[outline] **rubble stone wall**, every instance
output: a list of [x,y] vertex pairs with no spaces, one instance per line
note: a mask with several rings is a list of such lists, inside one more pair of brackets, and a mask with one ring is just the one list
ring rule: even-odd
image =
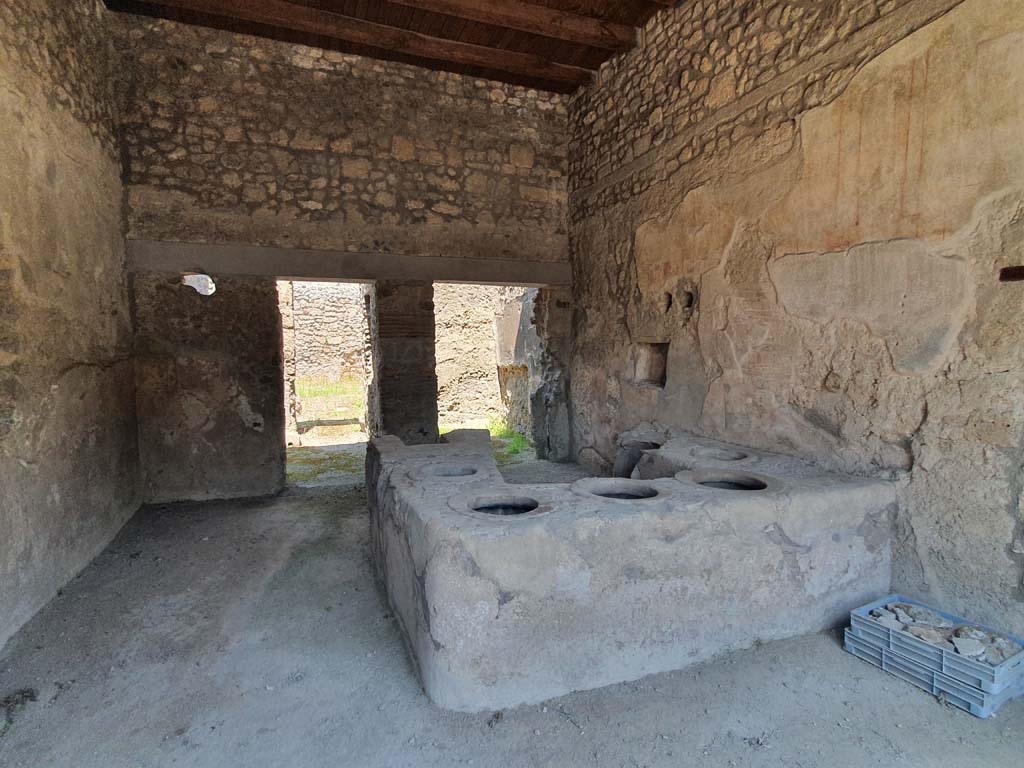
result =
[[121,44],[131,93],[123,126],[129,234],[131,238],[208,242],[234,242],[376,253],[538,261],[566,261],[566,98],[468,77],[121,13]]
[[727,440],[811,458],[822,466],[901,481],[894,587],[1007,630],[1024,632],[1024,527],[1020,506],[1024,425],[1024,283],[999,281],[1000,268],[1024,263],[1024,21],[1018,0],[840,0],[836,2],[692,0],[658,14],[646,25],[638,48],[608,63],[593,86],[579,90],[570,104],[570,235],[574,276],[574,341],[570,367],[574,454],[593,466],[609,466],[617,433],[650,418]]
[[110,541],[138,506],[138,465],[133,377],[130,357],[131,325],[124,262],[121,210],[122,190],[115,134],[114,59],[108,36],[109,15],[99,0],[6,0],[0,6],[0,394],[0,645]]
[[495,318],[505,289],[495,286],[434,283],[434,297],[439,419],[444,426],[457,426],[504,417],[499,386],[496,351]]
[[365,286],[361,284],[326,282],[292,282],[292,309],[295,335],[295,375],[300,378],[312,378],[335,381],[345,376],[362,376],[364,372],[365,314],[364,298]]
[[301,410],[296,386],[296,359],[295,326],[293,306],[294,283],[290,281],[277,281],[278,309],[280,317],[282,338],[282,359],[284,410],[286,430],[286,445],[292,445],[297,436],[299,415]]

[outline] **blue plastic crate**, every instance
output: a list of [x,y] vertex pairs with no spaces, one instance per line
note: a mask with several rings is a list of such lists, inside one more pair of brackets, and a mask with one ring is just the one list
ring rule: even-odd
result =
[[917,600],[897,594],[893,594],[851,611],[851,631],[855,637],[869,641],[875,645],[900,655],[931,671],[978,689],[983,692],[997,694],[1008,689],[1016,689],[1024,686],[1024,650],[1018,653],[994,667],[984,662],[969,659],[953,651],[945,650],[902,631],[888,629],[870,617],[870,611],[893,602],[903,602],[927,608],[957,625],[977,626],[987,631],[1007,637],[1024,647],[1024,640],[1006,633],[939,610]]
[[999,694],[988,693],[944,675],[864,638],[858,637],[846,629],[844,647],[846,651],[936,696],[939,700],[966,711],[980,718],[990,717],[1006,702],[1024,694],[1024,681],[1014,687],[1004,688]]

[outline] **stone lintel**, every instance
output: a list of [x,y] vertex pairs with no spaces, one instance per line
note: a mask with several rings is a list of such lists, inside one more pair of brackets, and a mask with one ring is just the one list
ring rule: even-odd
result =
[[214,276],[264,276],[295,280],[343,280],[365,282],[380,280],[411,280],[533,286],[566,286],[571,284],[571,267],[567,261],[526,261],[506,259],[490,259],[331,250],[321,250],[233,243],[201,243],[129,239],[127,243],[128,271],[173,273],[200,272]]

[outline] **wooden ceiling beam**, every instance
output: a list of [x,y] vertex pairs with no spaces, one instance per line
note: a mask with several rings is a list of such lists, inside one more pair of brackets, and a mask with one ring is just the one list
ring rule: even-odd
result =
[[430,12],[557,39],[565,42],[607,50],[620,51],[631,49],[636,41],[635,29],[630,26],[518,0],[389,0],[391,3]]
[[536,55],[485,47],[426,35],[281,0],[146,0],[145,5],[173,8],[315,35],[431,60],[500,71],[526,78],[572,87],[591,81],[591,71],[579,67],[553,62]]

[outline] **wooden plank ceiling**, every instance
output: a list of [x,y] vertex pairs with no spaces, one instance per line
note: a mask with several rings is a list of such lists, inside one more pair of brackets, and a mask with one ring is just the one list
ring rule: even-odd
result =
[[659,8],[675,5],[678,0],[106,0],[110,8],[367,56],[404,62],[428,68],[456,72],[558,92],[569,92],[589,80],[594,72],[608,57],[635,45],[636,31]]

